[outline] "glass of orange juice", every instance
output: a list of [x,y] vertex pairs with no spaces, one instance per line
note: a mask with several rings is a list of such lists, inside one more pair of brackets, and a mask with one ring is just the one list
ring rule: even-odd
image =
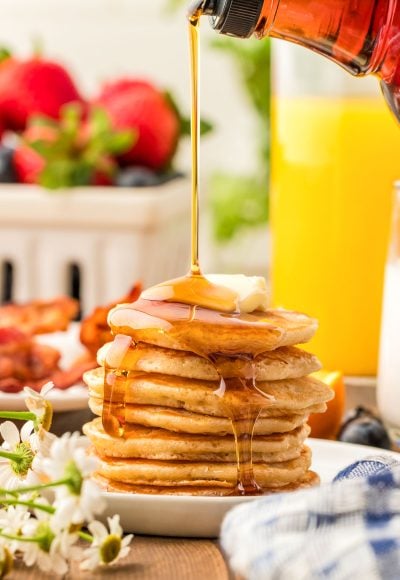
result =
[[272,111],[272,167],[271,190],[272,265],[271,278],[274,304],[307,312],[319,319],[320,328],[310,347],[321,359],[326,368],[341,370],[348,375],[376,375],[384,272],[392,205],[391,184],[400,175],[400,130],[387,108],[373,80],[355,79],[334,65],[301,48],[276,41],[274,54],[275,88]]

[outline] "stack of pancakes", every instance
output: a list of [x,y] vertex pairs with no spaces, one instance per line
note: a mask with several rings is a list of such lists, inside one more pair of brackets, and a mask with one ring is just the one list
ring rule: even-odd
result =
[[[199,309],[194,324],[188,325],[191,339],[196,338],[198,344],[207,342],[208,351],[220,353],[210,361],[188,350],[182,350],[182,342],[174,335],[147,327],[135,309],[135,305],[122,305],[110,313],[109,321],[113,333],[127,335],[134,340],[123,358],[123,371],[127,377],[124,386],[125,433],[123,437],[112,437],[104,431],[101,416],[103,409],[105,368],[112,348],[112,342],[98,352],[99,368],[86,373],[85,380],[89,388],[90,407],[95,414],[100,416],[84,427],[100,460],[97,479],[107,490],[143,493],[186,493],[198,495],[225,495],[234,493],[237,485],[237,462],[236,449],[229,409],[250,406],[264,394],[267,402],[255,424],[252,455],[255,479],[265,492],[289,490],[318,483],[318,476],[310,470],[311,452],[304,443],[309,433],[307,420],[310,413],[325,412],[326,404],[333,396],[330,387],[307,375],[321,368],[318,359],[293,345],[311,339],[316,329],[316,322],[304,315],[280,310],[256,313],[238,323],[215,327]],[[226,379],[237,377],[248,378],[248,359],[241,354],[251,355],[260,352],[260,345],[266,349],[254,359],[254,389],[226,389],[222,397],[219,372]],[[160,318],[166,319],[160,306]]]

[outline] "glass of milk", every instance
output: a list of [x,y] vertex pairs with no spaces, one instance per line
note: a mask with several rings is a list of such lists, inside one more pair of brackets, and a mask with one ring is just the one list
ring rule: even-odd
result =
[[379,369],[378,378],[378,404],[381,415],[394,441],[400,442],[400,182],[395,183],[396,193],[390,250],[386,268],[381,337]]

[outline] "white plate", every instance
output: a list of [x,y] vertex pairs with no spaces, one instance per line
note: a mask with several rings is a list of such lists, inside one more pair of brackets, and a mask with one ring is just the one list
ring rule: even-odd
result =
[[[182,537],[213,538],[218,537],[221,523],[226,513],[234,506],[247,501],[254,501],[255,498],[231,497],[209,497],[132,494],[109,493],[105,491],[104,496],[107,501],[107,509],[104,517],[119,513],[124,531],[147,535]],[[355,445],[331,441],[316,440],[312,439],[308,441],[313,453],[313,461],[312,468],[320,475],[322,482],[330,482],[340,470],[358,460],[373,455],[388,456],[400,460],[400,454],[371,447]]]
[[[35,340],[39,342],[53,347],[60,351],[62,356],[60,364],[61,368],[67,368],[85,351],[79,340],[79,324],[75,323],[70,325],[69,331],[63,332],[59,332],[37,336]],[[54,411],[59,412],[75,411],[87,408],[88,402],[88,393],[87,388],[83,385],[76,385],[64,390],[60,389],[54,389],[49,393],[48,398],[52,403]],[[14,411],[26,410],[23,392],[16,393],[6,393],[0,392],[0,409],[6,411]]]

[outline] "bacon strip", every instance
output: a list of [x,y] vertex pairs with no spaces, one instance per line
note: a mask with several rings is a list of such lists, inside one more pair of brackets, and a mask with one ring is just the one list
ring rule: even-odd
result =
[[136,283],[127,295],[116,301],[105,306],[101,306],[96,308],[93,313],[83,320],[81,325],[80,338],[81,343],[86,347],[95,360],[97,351],[105,344],[113,339],[110,329],[107,322],[107,317],[110,310],[118,304],[129,303],[135,302],[140,296],[142,288],[140,283]]
[[77,301],[67,297],[60,297],[50,301],[42,300],[38,300],[25,304],[7,304],[0,307],[0,327],[7,328],[16,328],[25,333],[32,335],[49,333],[66,330],[70,322],[77,316],[79,309],[79,305]]

